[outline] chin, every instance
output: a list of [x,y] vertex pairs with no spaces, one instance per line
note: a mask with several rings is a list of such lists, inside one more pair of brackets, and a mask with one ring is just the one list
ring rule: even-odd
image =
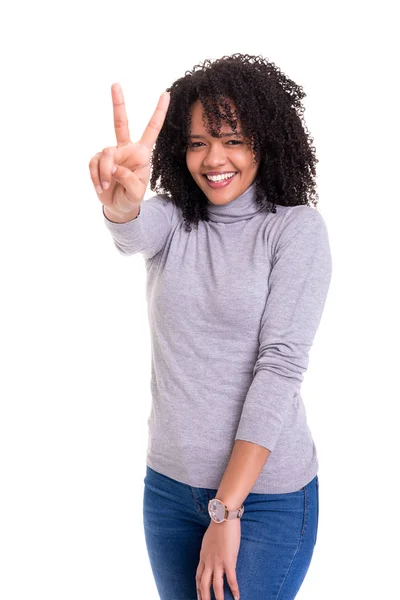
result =
[[214,189],[210,188],[203,180],[202,176],[200,176],[199,180],[195,181],[210,202],[212,202],[215,204],[224,204],[229,202],[233,200],[242,194],[246,190],[248,186],[244,187],[244,189],[242,185],[238,186],[237,182],[232,182],[234,186],[227,186],[226,188]]
[[226,204],[232,201],[241,195],[248,188],[240,189],[233,189],[227,190],[229,189],[223,190],[224,189],[218,190],[203,190],[209,201],[213,202],[215,204]]

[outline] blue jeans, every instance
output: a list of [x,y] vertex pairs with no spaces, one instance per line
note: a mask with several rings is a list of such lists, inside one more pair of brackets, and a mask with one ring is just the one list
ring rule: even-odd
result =
[[[317,536],[319,499],[317,474],[312,481],[296,492],[279,494],[268,494],[250,493],[244,503],[245,510],[241,522],[241,541],[236,568],[241,600],[294,600],[310,565]],[[189,486],[156,472],[147,466],[144,482],[143,511],[144,530],[148,554],[155,582],[161,600],[197,600],[195,576],[199,560],[203,536],[210,522],[207,506],[210,499],[216,496],[216,490]],[[234,600],[231,591],[224,576],[224,600]],[[211,598],[216,600],[212,586],[210,590]]]

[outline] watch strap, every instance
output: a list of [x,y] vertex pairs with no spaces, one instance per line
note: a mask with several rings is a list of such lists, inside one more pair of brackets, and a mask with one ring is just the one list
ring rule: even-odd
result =
[[243,505],[238,509],[233,510],[229,511],[226,507],[225,518],[225,520],[232,520],[236,518],[241,518],[244,512],[244,505]]

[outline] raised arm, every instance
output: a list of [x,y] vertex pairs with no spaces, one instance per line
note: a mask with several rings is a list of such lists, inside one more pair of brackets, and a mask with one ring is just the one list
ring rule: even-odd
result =
[[137,216],[146,191],[150,176],[150,161],[152,149],[162,128],[168,109],[170,97],[168,92],[163,92],[160,97],[156,108],[140,140],[135,143],[131,143],[129,130],[127,113],[121,86],[114,83],[111,88],[113,108],[114,128],[117,142],[117,146],[107,147],[93,157],[89,164],[90,175],[98,198],[104,206],[103,210],[106,217],[115,222],[121,223],[131,220]]

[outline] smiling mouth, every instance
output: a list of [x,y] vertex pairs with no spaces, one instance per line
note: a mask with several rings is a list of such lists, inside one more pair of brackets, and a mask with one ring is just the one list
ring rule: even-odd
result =
[[236,176],[237,172],[227,173],[225,177],[211,176],[203,175],[207,184],[210,188],[215,189],[224,188],[228,186]]
[[233,176],[237,174],[237,172],[224,172],[226,173],[222,173],[219,175],[211,175],[205,174],[203,175],[208,181],[217,182],[225,181],[232,178]]

